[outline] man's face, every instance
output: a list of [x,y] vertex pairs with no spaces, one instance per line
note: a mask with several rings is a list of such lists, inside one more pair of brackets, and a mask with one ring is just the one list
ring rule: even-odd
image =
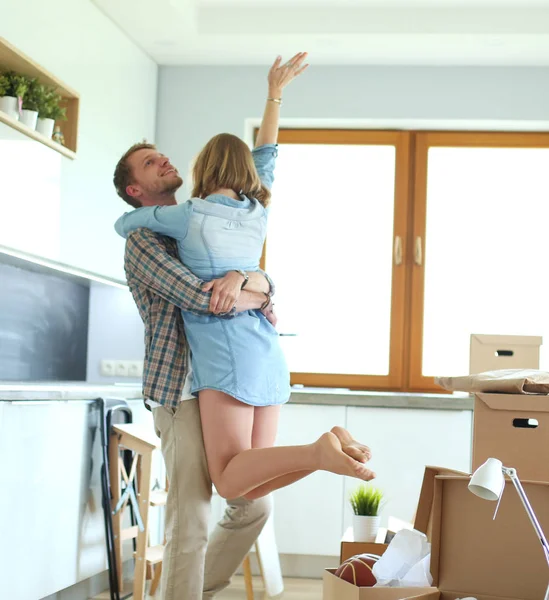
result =
[[128,159],[133,176],[133,183],[126,188],[128,194],[139,199],[143,205],[158,204],[163,196],[170,200],[183,183],[183,179],[179,175],[178,171],[170,162],[168,158],[154,149],[142,149],[133,153]]

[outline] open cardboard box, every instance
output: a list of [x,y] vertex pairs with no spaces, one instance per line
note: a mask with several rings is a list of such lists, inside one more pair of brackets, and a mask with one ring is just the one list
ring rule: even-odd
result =
[[340,565],[349,558],[358,554],[368,553],[381,556],[387,548],[388,544],[377,542],[360,542],[354,541],[353,530],[350,526],[345,532],[341,540],[340,557]]
[[505,466],[516,468],[520,480],[549,481],[549,397],[545,395],[527,395],[484,393],[475,393],[473,441],[473,472],[490,457],[495,457],[502,461]]
[[[415,598],[419,600],[454,600],[471,597],[481,600],[542,600],[549,582],[549,571],[542,548],[512,483],[508,480],[496,521],[493,517],[496,504],[476,497],[468,490],[469,476],[437,475],[436,469],[427,468],[415,526],[430,530],[432,544],[431,567],[434,588],[360,588],[335,577],[333,569],[324,572],[324,600],[401,600]],[[549,531],[549,483],[523,481],[526,492],[544,530]],[[428,498],[427,489],[432,489],[432,496]],[[425,501],[431,506],[426,511]]]

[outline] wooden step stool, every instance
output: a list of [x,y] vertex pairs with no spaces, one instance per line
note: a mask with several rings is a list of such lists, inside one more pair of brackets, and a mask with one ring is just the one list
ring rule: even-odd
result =
[[[152,581],[149,593],[151,597],[155,595],[160,582],[164,545],[148,546],[148,514],[149,506],[162,506],[166,505],[168,482],[165,490],[151,490],[152,468],[152,457],[154,450],[160,447],[160,439],[146,428],[135,424],[121,424],[112,426],[109,448],[109,467],[111,486],[115,552],[121,594],[124,588],[122,573],[122,545],[124,541],[136,538],[135,565],[133,587],[133,600],[144,600],[147,575],[149,568]],[[125,510],[133,495],[131,489],[137,484],[135,495],[137,502],[137,518],[138,524],[124,529],[122,523]],[[245,581],[247,600],[254,600],[250,558],[248,554],[243,563],[243,572]],[[126,469],[120,453],[126,449],[134,454],[129,474]],[[255,547],[262,579],[264,579],[257,542]],[[122,489],[122,480],[125,484],[124,493]]]
[[[160,448],[160,440],[154,433],[140,425],[132,424],[121,424],[112,426],[109,447],[109,466],[112,500],[114,542],[120,590],[123,591],[122,550],[123,541],[136,538],[135,563],[133,585],[133,600],[144,600],[147,565],[147,557],[151,560],[150,564],[157,564],[162,556],[162,546],[148,548],[148,519],[151,491],[152,456],[155,449]],[[130,502],[133,506],[134,514],[138,524],[127,528],[122,527],[124,512]],[[120,453],[125,450],[131,451],[133,455],[130,471],[127,472]],[[122,491],[122,480],[126,484]]]

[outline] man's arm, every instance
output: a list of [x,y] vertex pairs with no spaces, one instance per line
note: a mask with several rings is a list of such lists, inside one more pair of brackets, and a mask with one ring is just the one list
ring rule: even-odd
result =
[[[177,259],[169,254],[158,235],[146,229],[140,229],[130,234],[126,243],[125,260],[125,268],[129,284],[138,283],[147,287],[162,298],[184,310],[198,314],[211,314],[210,305],[211,293],[203,291],[204,282],[198,278]],[[257,309],[264,305],[266,297],[263,293],[243,290],[234,308],[235,312]]]
[[260,270],[259,271],[251,272],[247,273],[249,278],[248,282],[246,286],[246,291],[251,292],[257,292],[265,294],[274,295],[275,290],[274,285],[272,281],[264,271]]
[[268,295],[258,292],[252,292],[243,290],[241,293],[234,307],[234,312],[237,313],[250,310],[262,309],[263,305],[267,308],[272,306],[272,302],[270,302],[270,298]]
[[[211,292],[210,311],[215,314],[226,314],[231,312],[234,308],[239,306],[239,300],[243,291],[250,292],[254,294],[259,293],[262,298],[269,298],[275,293],[274,284],[267,274],[260,270],[256,272],[247,272],[248,280],[247,285],[243,277],[242,272],[235,270],[229,272],[222,278],[214,279],[204,284],[202,288],[204,292]],[[246,285],[246,290],[242,290],[245,283]],[[239,310],[247,310],[245,307]],[[263,304],[261,306],[257,308],[263,308]]]

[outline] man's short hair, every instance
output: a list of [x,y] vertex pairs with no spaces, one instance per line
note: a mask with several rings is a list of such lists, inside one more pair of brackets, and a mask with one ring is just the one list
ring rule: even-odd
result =
[[126,202],[133,207],[138,208],[142,206],[139,200],[129,195],[126,190],[127,186],[133,182],[133,175],[128,160],[131,155],[137,151],[143,149],[156,149],[156,145],[145,142],[137,143],[130,147],[120,159],[116,166],[113,178],[113,182],[118,195]]

